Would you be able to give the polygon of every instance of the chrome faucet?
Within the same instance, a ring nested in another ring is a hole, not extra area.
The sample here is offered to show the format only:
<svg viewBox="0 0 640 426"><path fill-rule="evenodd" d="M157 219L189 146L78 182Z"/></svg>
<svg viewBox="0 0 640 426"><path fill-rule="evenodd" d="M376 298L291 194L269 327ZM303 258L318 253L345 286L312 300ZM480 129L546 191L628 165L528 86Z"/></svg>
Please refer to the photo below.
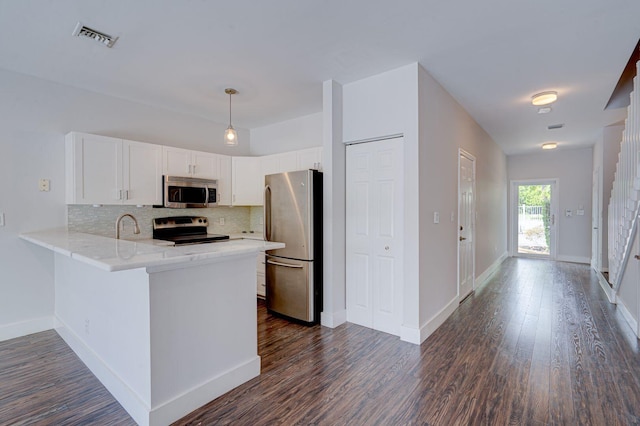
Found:
<svg viewBox="0 0 640 426"><path fill-rule="evenodd" d="M124 217L130 217L134 222L134 234L138 234L140 233L140 229L138 223L136 219L132 214L127 213L119 216L116 221L116 239L120 239L120 223Z"/></svg>

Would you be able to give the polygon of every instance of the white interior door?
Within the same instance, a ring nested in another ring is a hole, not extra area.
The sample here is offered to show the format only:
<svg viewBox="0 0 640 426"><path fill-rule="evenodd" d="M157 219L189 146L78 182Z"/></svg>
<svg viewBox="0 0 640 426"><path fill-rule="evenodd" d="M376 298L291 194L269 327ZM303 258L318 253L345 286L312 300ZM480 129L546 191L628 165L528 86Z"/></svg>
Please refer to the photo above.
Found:
<svg viewBox="0 0 640 426"><path fill-rule="evenodd" d="M459 299L461 300L474 290L475 265L475 169L475 158L471 155L461 150L459 154L458 195L458 218L459 223L458 248L458 289Z"/></svg>
<svg viewBox="0 0 640 426"><path fill-rule="evenodd" d="M403 223L403 138L390 139L347 146L346 153L346 289L347 321L399 336L402 319L403 247L402 227Z"/></svg>

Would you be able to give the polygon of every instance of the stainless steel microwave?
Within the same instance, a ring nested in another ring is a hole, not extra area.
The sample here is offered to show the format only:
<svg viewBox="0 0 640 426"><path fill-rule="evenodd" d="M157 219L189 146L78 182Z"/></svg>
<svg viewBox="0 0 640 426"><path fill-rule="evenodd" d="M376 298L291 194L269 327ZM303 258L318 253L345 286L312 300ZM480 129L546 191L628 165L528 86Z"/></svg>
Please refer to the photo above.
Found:
<svg viewBox="0 0 640 426"><path fill-rule="evenodd" d="M217 181L212 179L206 179L185 177L169 176L163 176L163 203L164 207L175 208L196 208L213 207L217 206L218 196L217 185Z"/></svg>

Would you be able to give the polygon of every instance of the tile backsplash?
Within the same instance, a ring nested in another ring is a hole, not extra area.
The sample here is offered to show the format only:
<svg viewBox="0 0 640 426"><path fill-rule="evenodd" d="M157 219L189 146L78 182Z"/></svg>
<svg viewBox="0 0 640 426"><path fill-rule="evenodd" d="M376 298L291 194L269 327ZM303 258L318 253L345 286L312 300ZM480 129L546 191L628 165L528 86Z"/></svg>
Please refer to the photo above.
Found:
<svg viewBox="0 0 640 426"><path fill-rule="evenodd" d="M115 223L120 214L129 213L136 218L140 227L140 234L134 234L133 222L128 218L123 219L121 223L121 238L130 239L147 239L152 238L152 219L159 217L180 216L206 216L209 220L209 233L230 234L253 230L261 230L262 225L258 225L259 219L255 218L256 224L254 228L254 216L258 214L253 212L254 208L262 217L262 208L242 207L225 207L186 209L155 208L148 206L139 207L133 206L124 206L104 205L97 207L89 205L67 205L69 230L110 237L115 237Z"/></svg>

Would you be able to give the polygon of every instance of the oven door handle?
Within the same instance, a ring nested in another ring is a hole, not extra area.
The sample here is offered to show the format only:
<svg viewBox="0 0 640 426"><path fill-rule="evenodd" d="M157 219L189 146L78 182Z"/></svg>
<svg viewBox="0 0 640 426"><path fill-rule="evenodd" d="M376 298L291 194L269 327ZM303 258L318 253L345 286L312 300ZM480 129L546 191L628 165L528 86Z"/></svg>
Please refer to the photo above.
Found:
<svg viewBox="0 0 640 426"><path fill-rule="evenodd" d="M273 265L286 267L290 268L301 269L303 268L303 265L299 265L289 264L282 263L270 260L266 260L266 263L269 264Z"/></svg>
<svg viewBox="0 0 640 426"><path fill-rule="evenodd" d="M209 187L207 186L205 186L205 198L203 204L206 207L208 205L209 195Z"/></svg>

